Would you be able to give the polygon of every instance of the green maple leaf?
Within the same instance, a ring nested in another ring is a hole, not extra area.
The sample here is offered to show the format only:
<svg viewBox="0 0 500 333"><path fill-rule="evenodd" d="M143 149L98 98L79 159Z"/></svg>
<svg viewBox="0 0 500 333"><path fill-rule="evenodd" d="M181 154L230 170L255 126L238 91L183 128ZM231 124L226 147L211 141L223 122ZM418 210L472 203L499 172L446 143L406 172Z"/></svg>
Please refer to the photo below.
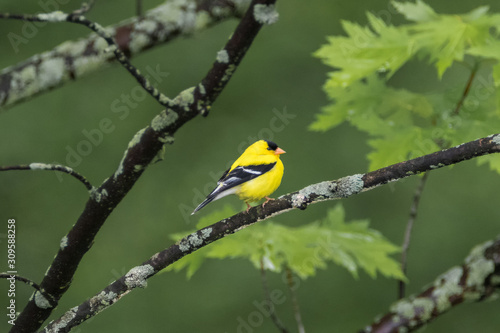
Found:
<svg viewBox="0 0 500 333"><path fill-rule="evenodd" d="M242 258L250 261L257 270L264 269L275 272L281 272L285 266L290 268L294 273L303 279L314 275L318 269L325 269L331 261L347 269L353 276L357 277L359 269L366 271L371 277L375 277L378 271L384 276L405 279L398 265L389 255L399 251L398 247L390 243L378 232L368 227L368 221L356 221L348 223L344 222L344 211L341 205L337 205L334 209L330 210L325 220L311 223L301 227L290 227L273 223L269 221L258 223L203 248L185 257L167 269L179 271L187 267L187 276L191 277L205 259L210 258L224 259L231 258ZM218 215L224 215L231 209L226 207L224 213Z"/></svg>

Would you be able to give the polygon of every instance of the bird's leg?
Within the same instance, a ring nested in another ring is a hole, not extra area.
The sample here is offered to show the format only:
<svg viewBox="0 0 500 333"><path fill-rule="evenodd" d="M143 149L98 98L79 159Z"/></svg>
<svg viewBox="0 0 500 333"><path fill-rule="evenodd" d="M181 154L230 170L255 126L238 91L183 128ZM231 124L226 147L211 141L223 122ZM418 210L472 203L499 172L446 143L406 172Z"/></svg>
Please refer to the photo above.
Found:
<svg viewBox="0 0 500 333"><path fill-rule="evenodd" d="M252 206L247 202L245 202L247 206L246 212L247 214L249 210Z"/></svg>
<svg viewBox="0 0 500 333"><path fill-rule="evenodd" d="M274 200L276 199L272 198L271 198L267 196L266 197L265 196L266 200L262 205L263 209L264 207L269 201Z"/></svg>

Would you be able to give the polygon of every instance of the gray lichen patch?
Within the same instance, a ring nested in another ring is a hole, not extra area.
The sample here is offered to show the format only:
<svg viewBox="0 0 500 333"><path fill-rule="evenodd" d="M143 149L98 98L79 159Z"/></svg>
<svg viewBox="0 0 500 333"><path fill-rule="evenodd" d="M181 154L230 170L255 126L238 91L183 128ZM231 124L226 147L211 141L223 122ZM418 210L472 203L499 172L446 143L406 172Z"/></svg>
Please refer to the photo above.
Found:
<svg viewBox="0 0 500 333"><path fill-rule="evenodd" d="M115 179L123 173L124 167L124 163L130 149L139 144L145 131L147 130L147 127L138 131L131 140L128 144L128 146L124 153L124 154L118 168L115 173L113 177ZM97 202L97 198L96 196L96 200Z"/></svg>
<svg viewBox="0 0 500 333"><path fill-rule="evenodd" d="M217 54L216 58L217 62L222 63L228 63L229 61L229 56L227 51L223 49L223 50L218 51Z"/></svg>
<svg viewBox="0 0 500 333"><path fill-rule="evenodd" d="M60 249L63 250L65 249L68 244L68 238L69 237L65 236L61 239L60 244Z"/></svg>
<svg viewBox="0 0 500 333"><path fill-rule="evenodd" d="M260 4L258 4L254 6L254 19L258 22L262 24L267 24L269 25L274 23L278 21L279 17L279 15L275 8L274 4L268 5Z"/></svg>
<svg viewBox="0 0 500 333"><path fill-rule="evenodd" d="M103 189L101 190L97 188L93 187L90 191L90 198L99 203L100 202L107 196L108 196L108 193L106 189ZM119 165L122 166L122 164Z"/></svg>
<svg viewBox="0 0 500 333"><path fill-rule="evenodd" d="M36 291L34 296L34 300L37 307L44 309L52 308L49 301L38 291Z"/></svg>
<svg viewBox="0 0 500 333"><path fill-rule="evenodd" d="M41 20L53 22L62 22L67 20L68 14L65 13L61 11L53 11L55 12L47 13L41 13L37 15Z"/></svg>
<svg viewBox="0 0 500 333"><path fill-rule="evenodd" d="M294 207L299 207L305 203L310 202L314 200L323 200L336 197L334 193L337 187L336 182L328 181L323 182L319 183L308 186L301 190L296 194L292 196L292 203Z"/></svg>
<svg viewBox="0 0 500 333"><path fill-rule="evenodd" d="M147 278L154 273L154 268L150 265L145 265L141 266L137 266L131 269L125 276L125 284L129 289L133 289L137 287L144 288L147 286Z"/></svg>
<svg viewBox="0 0 500 333"><path fill-rule="evenodd" d="M128 150L127 149L124 153L124 154L121 161L120 162L118 167L113 176L114 179L116 179L123 173L124 167L124 162L128 152Z"/></svg>
<svg viewBox="0 0 500 333"><path fill-rule="evenodd" d="M249 6L251 2L250 0L233 0L237 13L241 16L242 15L247 11Z"/></svg>
<svg viewBox="0 0 500 333"><path fill-rule="evenodd" d="M188 236L179 242L179 248L182 252L186 252L189 251L194 248L197 248L203 244L205 239L206 239L210 236L212 232L212 228L208 228L201 231L201 235L198 235L198 232L193 233Z"/></svg>
<svg viewBox="0 0 500 333"><path fill-rule="evenodd" d="M206 228L201 231L202 237L203 239L207 239L211 234L212 232L212 228Z"/></svg>
<svg viewBox="0 0 500 333"><path fill-rule="evenodd" d="M190 107L194 102L194 93L195 87L191 87L186 89L181 92L175 97L173 102L177 105L182 108L186 111L190 111Z"/></svg>
<svg viewBox="0 0 500 333"><path fill-rule="evenodd" d="M227 81L231 78L233 74L236 69L236 66L233 64L229 64L227 68L224 73L224 75L221 80L221 82L223 82Z"/></svg>
<svg viewBox="0 0 500 333"><path fill-rule="evenodd" d="M165 133L164 135L158 137L158 141L159 141L165 144L173 144L175 142L175 138L171 135L169 133Z"/></svg>
<svg viewBox="0 0 500 333"><path fill-rule="evenodd" d="M178 118L178 114L173 111L169 109L165 109L158 115L154 118L153 119L151 123L151 128L156 132L160 131L164 129L175 122Z"/></svg>
<svg viewBox="0 0 500 333"><path fill-rule="evenodd" d="M197 16L196 18L195 25L195 30L197 31L201 30L205 28L212 22L212 18L210 14L209 13L204 11L200 11Z"/></svg>
<svg viewBox="0 0 500 333"><path fill-rule="evenodd" d="M500 145L500 135L496 134L498 135L493 135L491 139L493 143L498 144L496 145Z"/></svg>
<svg viewBox="0 0 500 333"><path fill-rule="evenodd" d="M90 306L93 312L99 312L113 304L116 299L118 295L114 292L111 291L107 292L103 291L97 295L93 297L89 300Z"/></svg>
<svg viewBox="0 0 500 333"><path fill-rule="evenodd" d="M485 258L481 258L469 264L469 273L466 282L466 286L471 287L476 287L480 289L484 288L484 284L486 279L490 274L494 272L495 268L494 262Z"/></svg>
<svg viewBox="0 0 500 333"><path fill-rule="evenodd" d="M201 83L199 83L198 88L198 89L200 93L200 94L204 95L206 94L206 90L204 85Z"/></svg>
<svg viewBox="0 0 500 333"><path fill-rule="evenodd" d="M303 194L299 193L292 196L292 206L295 208L302 208L306 206L307 204L307 197Z"/></svg>
<svg viewBox="0 0 500 333"><path fill-rule="evenodd" d="M147 129L147 127L138 131L130 141L128 144L128 149L132 148L133 147L139 143L140 143L141 140L144 133Z"/></svg>
<svg viewBox="0 0 500 333"><path fill-rule="evenodd" d="M48 59L40 64L38 68L38 76L39 82L41 86L51 86L55 85L63 79L65 66L64 59L60 58L51 58L53 59Z"/></svg>
<svg viewBox="0 0 500 333"><path fill-rule="evenodd" d="M397 302L390 307L390 311L396 313L401 316L405 318L410 318L414 317L415 313L415 309L413 304L409 301L404 299Z"/></svg>
<svg viewBox="0 0 500 333"><path fill-rule="evenodd" d="M337 193L339 197L346 198L355 194L360 193L364 186L363 174L354 174L356 175L349 176L342 178L337 181Z"/></svg>
<svg viewBox="0 0 500 333"><path fill-rule="evenodd" d="M493 273L495 269L495 265L494 261L489 259L485 257L485 250L493 245L493 241L488 241L484 243L474 247L469 255L465 260L465 263L468 265L469 269L466 282L466 287L477 287L475 288L478 292L482 292L484 288L484 284L485 280L489 275ZM469 299L474 299L480 295L477 293L470 293L465 296Z"/></svg>
<svg viewBox="0 0 500 333"><path fill-rule="evenodd" d="M434 305L433 301L427 298L416 298L413 302L414 306L419 310L419 316L420 320L427 322L431 319L433 310L434 310Z"/></svg>
<svg viewBox="0 0 500 333"><path fill-rule="evenodd" d="M177 29L185 33L189 33L195 30L197 21L196 4L194 1L176 0L167 2L166 6L160 6L148 12L147 16L153 20L161 22L166 26L171 28L172 30ZM159 39L164 39L169 35L160 35Z"/></svg>
<svg viewBox="0 0 500 333"><path fill-rule="evenodd" d="M52 170L52 166L48 164L42 163L30 163L29 166L31 170ZM68 167L67 170L73 171L72 170L72 169Z"/></svg>
<svg viewBox="0 0 500 333"><path fill-rule="evenodd" d="M72 308L63 315L56 323L51 326L52 331L55 332L59 332L66 328L69 323L75 318L78 310L78 306Z"/></svg>

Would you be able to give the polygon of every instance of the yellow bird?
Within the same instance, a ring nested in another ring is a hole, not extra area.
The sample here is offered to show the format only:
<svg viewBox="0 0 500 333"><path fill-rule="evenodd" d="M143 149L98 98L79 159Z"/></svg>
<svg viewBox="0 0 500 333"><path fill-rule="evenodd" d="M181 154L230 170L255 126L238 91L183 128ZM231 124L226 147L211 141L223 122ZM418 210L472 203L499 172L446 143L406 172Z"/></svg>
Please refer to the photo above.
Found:
<svg viewBox="0 0 500 333"><path fill-rule="evenodd" d="M284 171L284 167L279 155L286 152L275 143L267 140L259 140L247 148L243 153L222 176L219 180L216 187L198 207L193 211L192 215L211 202L219 199L230 194L237 194L241 200L244 200L248 207L246 213L251 207L248 202L254 202L266 197L263 207L268 202L274 199L267 197L271 194L279 187Z"/></svg>

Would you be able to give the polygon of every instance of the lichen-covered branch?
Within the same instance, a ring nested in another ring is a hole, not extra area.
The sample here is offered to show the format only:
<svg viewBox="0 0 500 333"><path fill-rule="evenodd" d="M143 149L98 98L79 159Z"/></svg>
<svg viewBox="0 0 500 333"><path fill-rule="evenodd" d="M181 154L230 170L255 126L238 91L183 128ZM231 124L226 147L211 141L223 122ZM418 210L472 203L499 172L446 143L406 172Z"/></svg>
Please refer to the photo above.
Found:
<svg viewBox="0 0 500 333"><path fill-rule="evenodd" d="M360 331L364 333L385 333L412 332L456 306L464 302L481 301L491 296L500 286L500 237L494 241L489 241L475 247L466 259L463 265L452 268L440 276L428 287L418 295L403 299L392 305L388 313L374 323Z"/></svg>
<svg viewBox="0 0 500 333"><path fill-rule="evenodd" d="M68 174L72 176L78 180L90 191L94 189L90 182L82 175L76 172L72 168L62 165L51 164L39 163L32 163L28 165L1 166L0 167L0 171L25 170L38 170L57 171L62 172Z"/></svg>
<svg viewBox="0 0 500 333"><path fill-rule="evenodd" d="M207 89L201 84L185 90L172 100L171 105L152 120L150 125L137 132L130 142L116 171L99 186L93 192L78 220L61 242L59 250L39 286L54 299L58 301L70 286L74 274L81 260L92 244L97 233L108 217L136 182L150 163L162 157L165 143L173 143L173 134L186 123L210 107L232 75L246 53L263 24L274 22L277 16L274 10L275 0L253 0L224 49L231 50L226 57L217 56L213 67L202 81L207 84ZM53 311L54 307L43 301L41 297L32 297L12 327L11 332L32 332L38 329ZM130 290L140 285L152 273L148 266L133 271L133 276L129 275L122 281ZM111 294L104 294L104 302L109 305L114 299ZM223 76L219 76L219 69L230 68Z"/></svg>
<svg viewBox="0 0 500 333"><path fill-rule="evenodd" d="M65 42L51 50L34 56L14 66L3 69L0 73L0 107L6 108L65 84L70 80L74 80L98 70L114 59L114 53L105 51L109 45L96 34L91 34L88 38ZM115 40L120 50L129 58L148 49L167 42L179 36L188 35L206 28L222 20L233 17L242 17L251 0L172 0L146 12L144 16L136 17L102 29ZM7 36L15 48L28 41L23 37L11 32Z"/></svg>
<svg viewBox="0 0 500 333"><path fill-rule="evenodd" d="M117 301L137 287L145 287L148 279L163 269L187 255L211 243L236 232L257 222L265 220L293 209L306 209L308 205L323 201L346 198L351 196L374 188L392 181L397 181L412 175L453 164L479 156L500 152L500 133L488 137L469 142L459 146L440 151L414 159L396 164L368 173L349 176L333 181L326 181L308 186L298 191L284 195L268 203L264 207L260 206L253 207L248 212L242 212L199 230L185 237L175 244L156 254L139 266L133 268L126 274L108 286L98 294L80 305L73 308L62 317L52 322L45 328L44 332L66 332L71 328L94 316Z"/></svg>

